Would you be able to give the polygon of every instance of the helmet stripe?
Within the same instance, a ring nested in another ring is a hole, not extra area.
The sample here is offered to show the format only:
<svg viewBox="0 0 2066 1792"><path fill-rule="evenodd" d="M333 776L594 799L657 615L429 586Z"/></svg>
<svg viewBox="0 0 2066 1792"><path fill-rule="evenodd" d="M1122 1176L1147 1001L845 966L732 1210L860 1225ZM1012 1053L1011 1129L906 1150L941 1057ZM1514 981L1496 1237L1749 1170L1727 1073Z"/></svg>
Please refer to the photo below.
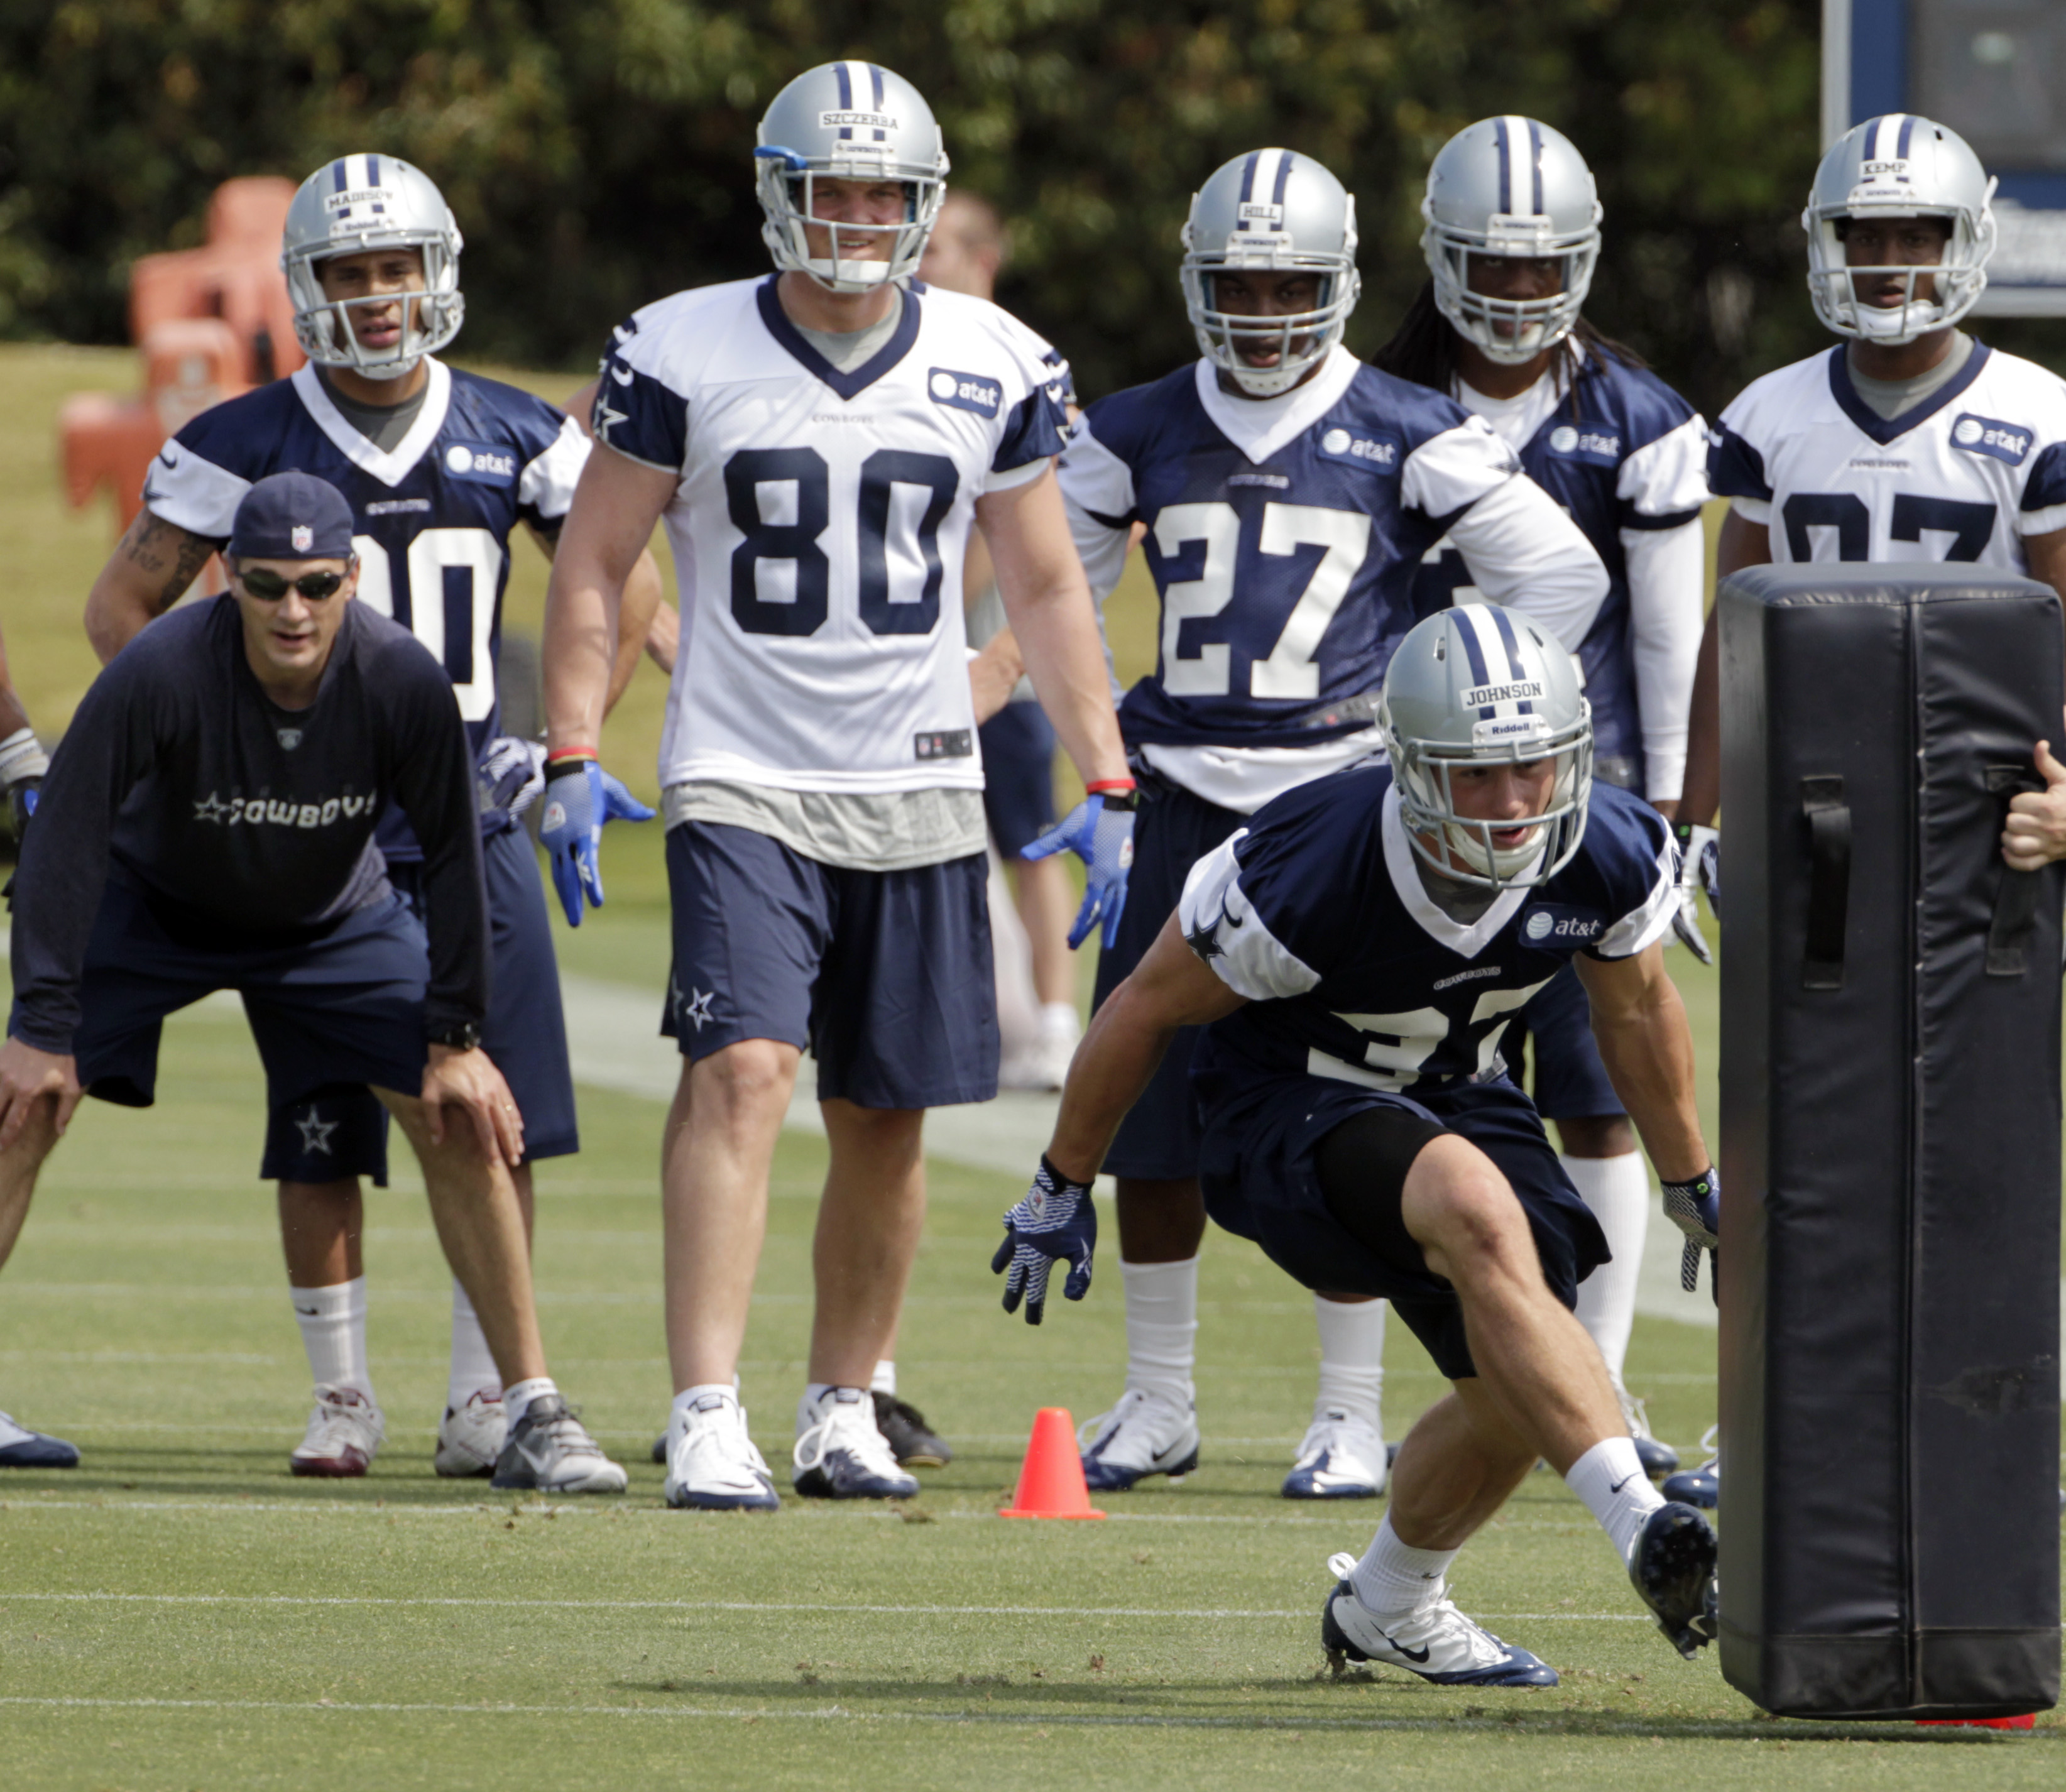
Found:
<svg viewBox="0 0 2066 1792"><path fill-rule="evenodd" d="M1496 602L1480 606L1489 611L1507 658L1510 677L1517 684L1526 678L1527 673L1521 656L1517 641L1505 607ZM1516 703L1515 712L1518 714L1533 714L1533 703L1522 698Z"/></svg>
<svg viewBox="0 0 2066 1792"><path fill-rule="evenodd" d="M1491 682L1483 643L1477 633L1474 612L1482 606L1468 605L1456 606L1451 613L1454 617L1473 681L1476 684L1482 685Z"/></svg>
<svg viewBox="0 0 2066 1792"><path fill-rule="evenodd" d="M1499 209L1503 213L1511 213L1511 186L1510 150L1506 118L1501 116L1495 119L1495 134L1497 156L1499 181Z"/></svg>
<svg viewBox="0 0 2066 1792"><path fill-rule="evenodd" d="M880 66L870 64L869 69L872 81L873 108L880 115L885 107L885 71ZM873 131L873 141L886 142L886 131L878 125Z"/></svg>
<svg viewBox="0 0 2066 1792"><path fill-rule="evenodd" d="M1534 120L1526 120L1529 143L1532 176L1532 209L1536 215L1542 215L1545 210L1542 163L1544 151L1544 143L1540 126Z"/></svg>
<svg viewBox="0 0 2066 1792"><path fill-rule="evenodd" d="M1909 157L1914 120L1913 115L1903 115L1902 121L1896 154L1897 159L1906 160Z"/></svg>
<svg viewBox="0 0 2066 1792"><path fill-rule="evenodd" d="M853 105L853 89L849 63L842 60L834 65L837 81L840 107L842 112L852 111ZM843 124L838 131L838 140L844 141L852 140L852 126Z"/></svg>
<svg viewBox="0 0 2066 1792"><path fill-rule="evenodd" d="M1877 116L1868 121L1863 128L1865 133L1861 145L1865 160L1878 160L1878 140L1880 127L1886 121L1882 116Z"/></svg>
<svg viewBox="0 0 2066 1792"><path fill-rule="evenodd" d="M1278 152L1279 160L1272 193L1273 201L1281 207L1284 203L1288 184L1294 161L1294 152L1286 150Z"/></svg>
<svg viewBox="0 0 2066 1792"><path fill-rule="evenodd" d="M367 182L370 187L378 187L382 184L380 168L380 157L376 154L367 154L365 158Z"/></svg>
<svg viewBox="0 0 2066 1792"><path fill-rule="evenodd" d="M349 157L340 158L331 165L332 184L333 192L342 193L349 189Z"/></svg>

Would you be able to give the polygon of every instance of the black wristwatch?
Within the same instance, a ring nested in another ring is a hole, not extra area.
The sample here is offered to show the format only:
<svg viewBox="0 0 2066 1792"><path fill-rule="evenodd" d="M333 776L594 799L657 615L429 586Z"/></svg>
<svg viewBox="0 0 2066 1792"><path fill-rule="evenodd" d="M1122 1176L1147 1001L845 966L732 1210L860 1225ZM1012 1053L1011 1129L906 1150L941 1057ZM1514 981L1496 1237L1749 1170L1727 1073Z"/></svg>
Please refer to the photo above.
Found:
<svg viewBox="0 0 2066 1792"><path fill-rule="evenodd" d="M427 1043L462 1052L478 1048L481 1043L481 1029L479 1024L468 1021L427 1028Z"/></svg>

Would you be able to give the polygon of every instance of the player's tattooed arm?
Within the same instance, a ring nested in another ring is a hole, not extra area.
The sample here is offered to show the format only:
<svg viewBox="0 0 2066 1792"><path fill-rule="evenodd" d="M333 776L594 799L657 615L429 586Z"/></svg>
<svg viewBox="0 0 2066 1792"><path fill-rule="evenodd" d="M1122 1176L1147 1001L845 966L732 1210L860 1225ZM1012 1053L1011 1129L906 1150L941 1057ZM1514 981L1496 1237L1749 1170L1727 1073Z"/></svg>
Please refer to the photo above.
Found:
<svg viewBox="0 0 2066 1792"><path fill-rule="evenodd" d="M95 581L88 598L84 621L88 639L104 664L144 626L172 606L190 586L217 549L217 544L160 519L146 508L138 514Z"/></svg>

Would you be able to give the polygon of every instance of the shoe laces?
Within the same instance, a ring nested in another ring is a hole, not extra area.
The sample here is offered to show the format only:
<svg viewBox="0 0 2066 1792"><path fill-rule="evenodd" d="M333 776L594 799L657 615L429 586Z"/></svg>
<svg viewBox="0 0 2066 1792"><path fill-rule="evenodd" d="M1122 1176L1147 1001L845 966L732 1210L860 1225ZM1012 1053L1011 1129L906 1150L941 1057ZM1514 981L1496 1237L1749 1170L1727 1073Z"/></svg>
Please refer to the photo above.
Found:
<svg viewBox="0 0 2066 1792"><path fill-rule="evenodd" d="M872 1474L893 1479L902 1475L889 1444L875 1425L872 1401L841 1402L834 1393L822 1398L816 1419L797 1440L792 1455L795 1468L800 1472L817 1468L834 1449L847 1449Z"/></svg>
<svg viewBox="0 0 2066 1792"><path fill-rule="evenodd" d="M1342 1448L1360 1461L1371 1460L1382 1445L1382 1437L1365 1419L1339 1409L1331 1409L1313 1421L1300 1445L1298 1462L1302 1464L1330 1449Z"/></svg>
<svg viewBox="0 0 2066 1792"><path fill-rule="evenodd" d="M585 1455L601 1458L602 1452L583 1425L577 1413L561 1401L557 1412L535 1420L527 1413L525 1422L529 1426L529 1438L545 1443L563 1457Z"/></svg>
<svg viewBox="0 0 2066 1792"><path fill-rule="evenodd" d="M1158 1417L1165 1416L1181 1423L1185 1416L1181 1409L1161 1394L1146 1389L1128 1388L1111 1410L1080 1425L1076 1437L1080 1449L1095 1453L1110 1443L1129 1425L1138 1423L1153 1428Z"/></svg>
<svg viewBox="0 0 2066 1792"><path fill-rule="evenodd" d="M1618 1386L1615 1390L1622 1417L1632 1438L1652 1439L1654 1436L1647 1421L1646 1405L1643 1400L1634 1396L1625 1389Z"/></svg>
<svg viewBox="0 0 2066 1792"><path fill-rule="evenodd" d="M358 1445L369 1436L377 1441L384 1432L384 1422L379 1409L365 1393L357 1389L319 1383L314 1389L315 1403L303 1449L313 1443L322 1449L346 1445Z"/></svg>
<svg viewBox="0 0 2066 1792"><path fill-rule="evenodd" d="M746 1468L760 1478L771 1478L765 1461L751 1438L743 1409L734 1400L719 1398L707 1407L691 1408L687 1414L683 1440L688 1455L683 1468L714 1456L723 1470Z"/></svg>
<svg viewBox="0 0 2066 1792"><path fill-rule="evenodd" d="M1700 1441L1699 1449L1707 1458L1699 1466L1702 1471L1719 1466L1719 1424L1709 1425L1703 1432Z"/></svg>

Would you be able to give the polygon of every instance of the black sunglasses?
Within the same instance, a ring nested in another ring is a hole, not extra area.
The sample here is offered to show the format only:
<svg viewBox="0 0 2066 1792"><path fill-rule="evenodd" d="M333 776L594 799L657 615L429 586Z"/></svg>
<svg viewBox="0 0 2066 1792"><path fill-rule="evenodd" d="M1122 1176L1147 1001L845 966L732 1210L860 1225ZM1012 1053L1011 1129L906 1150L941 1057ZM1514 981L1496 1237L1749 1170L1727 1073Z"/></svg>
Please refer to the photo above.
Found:
<svg viewBox="0 0 2066 1792"><path fill-rule="evenodd" d="M253 596L265 602L282 599L290 587L310 601L320 601L334 596L344 583L345 575L331 571L312 572L291 581L268 569L257 568L237 574L245 589Z"/></svg>

